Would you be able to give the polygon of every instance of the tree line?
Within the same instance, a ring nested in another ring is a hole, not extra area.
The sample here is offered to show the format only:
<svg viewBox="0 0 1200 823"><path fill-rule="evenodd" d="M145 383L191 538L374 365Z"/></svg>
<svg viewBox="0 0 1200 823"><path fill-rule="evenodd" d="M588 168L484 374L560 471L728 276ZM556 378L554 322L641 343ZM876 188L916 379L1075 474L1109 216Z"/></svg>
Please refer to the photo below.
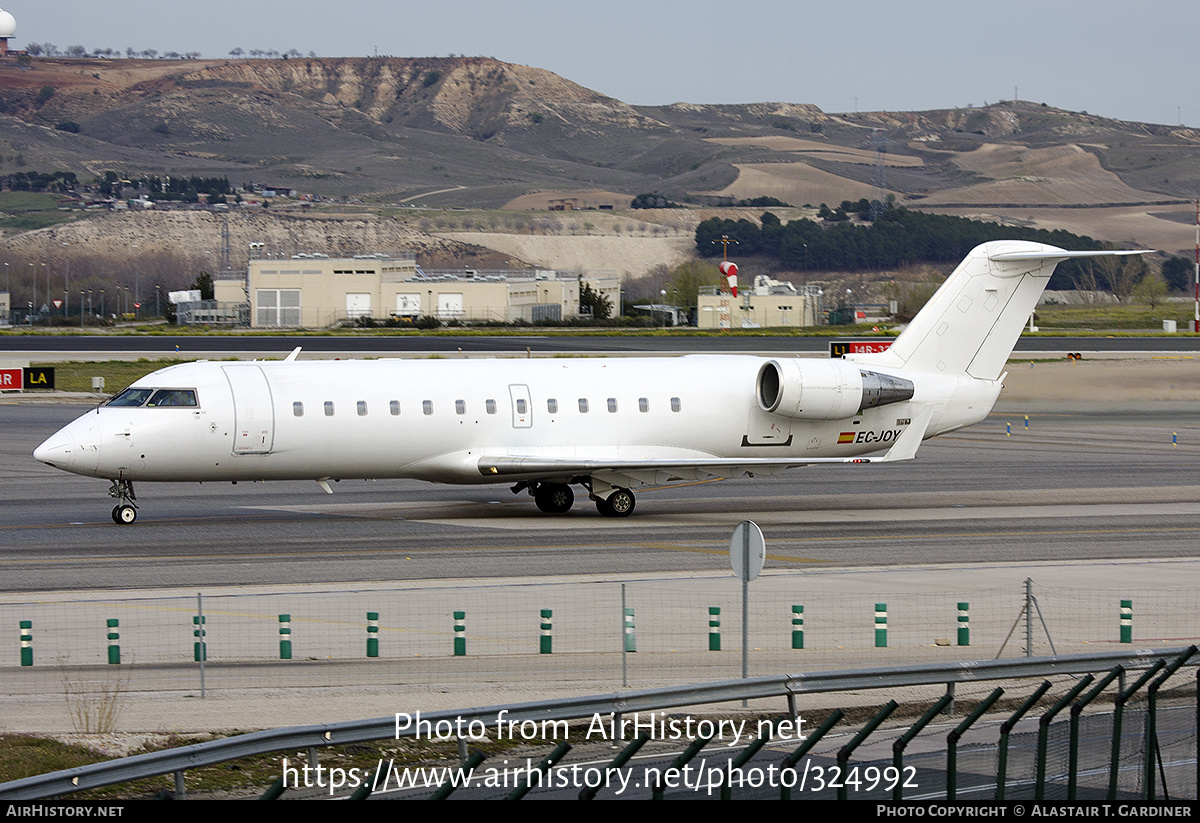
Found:
<svg viewBox="0 0 1200 823"><path fill-rule="evenodd" d="M117 172L106 171L102 180L98 180L98 189L100 194L107 197L119 197L123 187L131 187L145 192L148 199L166 201L197 202L200 194L206 194L210 203L226 202L227 196L233 194L233 189L227 177L172 176L160 177L153 174L130 180L123 179Z"/></svg>
<svg viewBox="0 0 1200 823"><path fill-rule="evenodd" d="M773 257L794 270L847 272L891 270L923 263L957 263L975 246L991 240L1013 239L1040 242L1071 250L1096 250L1103 247L1098 240L1061 230L1051 231L1019 227L910 210L903 207L884 209L873 222L856 222L849 219L849 213L859 213L862 203L845 202L834 212L822 204L822 213L830 216L817 221L806 218L784 223L771 212L763 213L760 226L748 220L712 218L698 225L695 236L698 253L705 258L722 254L722 236L731 240L730 253L738 255L761 254ZM1049 285L1051 289L1072 289L1077 268L1069 261L1059 266Z"/></svg>
<svg viewBox="0 0 1200 823"><path fill-rule="evenodd" d="M60 192L64 193L74 191L78 186L78 181L74 172L66 171L56 171L52 173L46 173L35 171L17 172L11 174L0 176L0 187L6 188L12 191L45 192Z"/></svg>

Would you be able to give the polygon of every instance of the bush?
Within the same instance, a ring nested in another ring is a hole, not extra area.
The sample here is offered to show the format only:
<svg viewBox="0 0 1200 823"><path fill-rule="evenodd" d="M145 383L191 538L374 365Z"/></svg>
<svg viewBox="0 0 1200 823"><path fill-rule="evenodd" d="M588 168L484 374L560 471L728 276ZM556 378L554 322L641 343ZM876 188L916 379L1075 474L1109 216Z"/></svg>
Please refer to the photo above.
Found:
<svg viewBox="0 0 1200 823"><path fill-rule="evenodd" d="M73 121L61 121L55 125L55 129L58 130L73 133L80 133L80 128L79 124Z"/></svg>

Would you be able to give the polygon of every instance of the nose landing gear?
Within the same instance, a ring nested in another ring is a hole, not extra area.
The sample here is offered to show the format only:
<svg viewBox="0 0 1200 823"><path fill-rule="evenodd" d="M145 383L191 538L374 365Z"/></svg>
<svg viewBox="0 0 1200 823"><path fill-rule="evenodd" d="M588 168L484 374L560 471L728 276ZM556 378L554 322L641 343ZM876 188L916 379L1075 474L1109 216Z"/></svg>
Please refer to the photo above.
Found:
<svg viewBox="0 0 1200 823"><path fill-rule="evenodd" d="M137 519L136 497L132 482L127 480L113 480L108 491L109 496L119 501L111 513L113 521L118 524L125 525L132 524Z"/></svg>

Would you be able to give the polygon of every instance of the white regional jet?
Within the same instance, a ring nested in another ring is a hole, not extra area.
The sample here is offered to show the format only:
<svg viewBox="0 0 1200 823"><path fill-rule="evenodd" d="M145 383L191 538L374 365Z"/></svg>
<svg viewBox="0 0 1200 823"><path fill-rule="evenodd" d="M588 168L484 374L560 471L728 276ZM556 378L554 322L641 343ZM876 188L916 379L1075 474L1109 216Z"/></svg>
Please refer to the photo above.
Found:
<svg viewBox="0 0 1200 823"><path fill-rule="evenodd" d="M331 494L329 480L347 478L411 478L453 484L505 483L529 492L542 512L565 513L574 502L573 485L583 487L602 515L625 517L635 510L634 487L679 480L777 473L788 468L827 462L883 462L914 458L921 440L979 422L987 416L1001 391L1005 362L1057 263L1067 258L1144 252L1073 252L1027 241L996 241L974 248L887 352L849 355L839 360L743 356L548 359L297 361L298 348L283 362L192 362L155 371L54 434L34 451L35 459L66 471L111 480L112 520L126 525L137 519L134 482L311 479ZM862 457L885 448L882 457Z"/></svg>

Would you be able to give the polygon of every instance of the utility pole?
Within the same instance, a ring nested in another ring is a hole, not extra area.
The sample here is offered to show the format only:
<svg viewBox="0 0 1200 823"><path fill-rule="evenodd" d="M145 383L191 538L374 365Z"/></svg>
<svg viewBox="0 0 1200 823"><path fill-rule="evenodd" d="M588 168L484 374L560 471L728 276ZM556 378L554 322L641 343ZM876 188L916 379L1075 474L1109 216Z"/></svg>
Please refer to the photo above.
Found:
<svg viewBox="0 0 1200 823"><path fill-rule="evenodd" d="M137 319L138 309L138 304L140 301L140 262L137 255L138 244L131 244L131 248L134 250L135 258L135 283L133 299L135 311L135 319ZM128 288L125 289L128 293Z"/></svg>
<svg viewBox="0 0 1200 823"><path fill-rule="evenodd" d="M64 280L64 318L69 317L69 296L70 250L69 243L63 242L60 244L66 248L66 264Z"/></svg>

